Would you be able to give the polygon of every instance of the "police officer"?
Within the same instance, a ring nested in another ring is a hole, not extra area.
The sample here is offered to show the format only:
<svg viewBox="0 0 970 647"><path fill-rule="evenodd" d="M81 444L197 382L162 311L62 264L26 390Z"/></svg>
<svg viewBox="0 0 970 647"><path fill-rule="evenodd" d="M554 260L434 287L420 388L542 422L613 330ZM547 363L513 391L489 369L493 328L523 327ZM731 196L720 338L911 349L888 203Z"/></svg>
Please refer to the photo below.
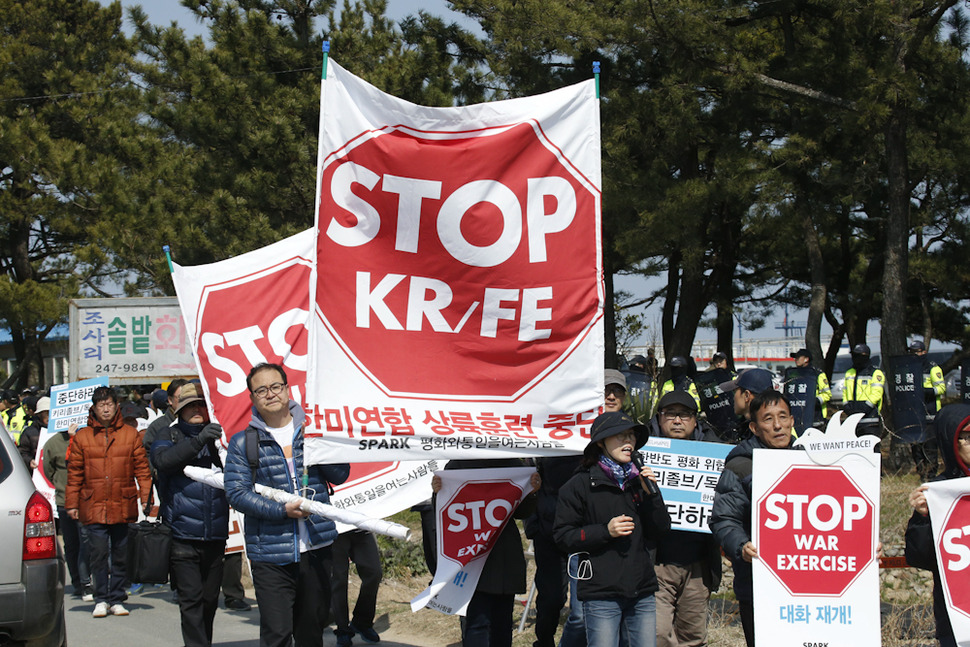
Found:
<svg viewBox="0 0 970 647"><path fill-rule="evenodd" d="M700 409L700 398L695 384L689 375L689 364L686 358L682 356L676 356L671 359L669 364L671 372L671 377L663 385L660 393L660 397L674 390L683 391L689 393L696 402L698 409Z"/></svg>
<svg viewBox="0 0 970 647"><path fill-rule="evenodd" d="M883 397L886 383L886 378L883 371L873 366L870 359L871 353L869 346L865 344L857 344L851 349L852 367L846 371L843 395L843 411L850 414L855 413L864 413L867 418L878 418L881 413ZM880 423L860 424L857 428L857 435L873 434L881 436Z"/></svg>
<svg viewBox="0 0 970 647"><path fill-rule="evenodd" d="M720 440L724 442L735 443L744 436L738 433L742 420L734 411L732 393L721 391L720 384L734 380L738 376L735 372L727 368L727 354L718 350L712 357L710 362L711 366L707 371L698 374L696 384L701 400L701 409L705 414L708 422Z"/></svg>
<svg viewBox="0 0 970 647"><path fill-rule="evenodd" d="M811 365L811 354L805 347L790 355L795 361L795 366L786 369L784 391L790 402L792 414L797 420L801 420L803 407L796 402L800 400L800 394L792 393L790 387L798 384L809 384L813 387L815 403L813 421L818 422L827 418L827 404L831 399L831 390L828 379L825 373ZM805 394L808 398L811 394Z"/></svg>
<svg viewBox="0 0 970 647"><path fill-rule="evenodd" d="M0 416L5 427L14 440L14 442L19 444L19 439L22 432L29 422L27 412L14 391L7 390L3 392L2 397L4 408Z"/></svg>
<svg viewBox="0 0 970 647"><path fill-rule="evenodd" d="M925 410L928 416L934 416L940 410L946 390L946 385L942 369L928 358L925 343L917 340L912 342L908 349L911 354L921 358L923 369L923 379L922 384ZM925 442L915 442L911 444L911 453L918 472L924 479L936 474L939 451L937 445L935 433L928 433Z"/></svg>

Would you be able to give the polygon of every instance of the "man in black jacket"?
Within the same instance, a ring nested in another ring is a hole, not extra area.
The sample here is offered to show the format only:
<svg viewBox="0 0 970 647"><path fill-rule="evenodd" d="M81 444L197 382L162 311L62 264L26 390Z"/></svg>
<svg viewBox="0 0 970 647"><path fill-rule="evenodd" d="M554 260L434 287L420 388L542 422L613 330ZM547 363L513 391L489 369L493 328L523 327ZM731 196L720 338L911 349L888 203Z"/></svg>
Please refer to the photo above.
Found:
<svg viewBox="0 0 970 647"><path fill-rule="evenodd" d="M184 475L183 470L188 465L209 468L222 465L215 444L223 434L220 426L210 423L205 399L198 384L187 384L182 389L175 422L159 431L150 453L150 461L158 475L157 487L161 501L161 517L172 530L171 568L177 588L183 640L186 647L206 647L212 644L213 625L222 580L223 560L228 533L228 503L223 490L195 481Z"/></svg>
<svg viewBox="0 0 970 647"><path fill-rule="evenodd" d="M754 647L753 587L751 562L758 557L757 549L751 540L753 450L757 448L772 449L789 449L795 439L792 433L794 420L787 401L782 394L770 389L760 393L751 400L749 407L751 437L737 445L727 456L724 470L717 484L710 526L734 569L734 589L738 602L747 647Z"/></svg>
<svg viewBox="0 0 970 647"><path fill-rule="evenodd" d="M719 546L712 534L673 530L660 536L657 541L657 555L655 568L659 585L657 595L657 647L695 647L706 644L709 595L718 589L721 577L721 563ZM654 428L659 431L659 436L678 440L718 442L717 435L711 430L705 431L698 423L696 402L688 393L672 390L658 402L658 412L653 421Z"/></svg>

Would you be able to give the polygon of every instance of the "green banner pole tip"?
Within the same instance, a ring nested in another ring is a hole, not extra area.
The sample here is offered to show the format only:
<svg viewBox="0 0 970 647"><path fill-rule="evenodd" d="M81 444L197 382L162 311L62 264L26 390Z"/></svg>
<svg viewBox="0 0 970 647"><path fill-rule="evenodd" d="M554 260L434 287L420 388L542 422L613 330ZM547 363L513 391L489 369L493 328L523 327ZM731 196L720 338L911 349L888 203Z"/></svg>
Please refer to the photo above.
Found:
<svg viewBox="0 0 970 647"><path fill-rule="evenodd" d="M170 272L170 273L174 273L174 268L172 260L170 253L170 249L169 245L164 245L163 250L165 254Z"/></svg>
<svg viewBox="0 0 970 647"><path fill-rule="evenodd" d="M600 100L600 75L601 65L600 61L594 61L592 65L594 74L595 84L596 98Z"/></svg>
<svg viewBox="0 0 970 647"><path fill-rule="evenodd" d="M322 79L326 79L327 75L328 60L330 49L330 40L324 40L322 45L323 57L322 75Z"/></svg>

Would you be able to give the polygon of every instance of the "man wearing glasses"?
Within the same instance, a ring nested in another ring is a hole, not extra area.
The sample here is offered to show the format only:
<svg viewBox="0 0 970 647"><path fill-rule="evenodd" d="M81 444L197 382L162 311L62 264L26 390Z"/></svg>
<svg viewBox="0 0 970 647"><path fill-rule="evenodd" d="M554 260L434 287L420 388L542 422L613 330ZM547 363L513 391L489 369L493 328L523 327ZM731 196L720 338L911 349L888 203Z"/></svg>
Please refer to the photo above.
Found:
<svg viewBox="0 0 970 647"><path fill-rule="evenodd" d="M329 502L328 485L344 483L349 474L349 464L306 466L303 460L305 414L300 405L289 398L285 371L277 364L258 364L248 373L247 384L255 410L248 429L231 437L225 467L225 489L230 505L245 515L245 538L260 615L260 647L290 646L292 640L297 647L323 647L323 634L330 597L331 545L337 535L334 523L329 519L309 514L301 509L302 499L284 505L254 493L254 482L325 503Z"/></svg>
<svg viewBox="0 0 970 647"><path fill-rule="evenodd" d="M658 540L655 570L660 587L656 594L657 614L657 647L693 647L707 644L707 621L709 595L718 589L721 577L720 547L713 535L686 531L672 530ZM680 440L718 442L718 435L697 418L698 410L696 402L690 394L682 391L673 391L663 395L658 404L658 413L652 421L651 435Z"/></svg>

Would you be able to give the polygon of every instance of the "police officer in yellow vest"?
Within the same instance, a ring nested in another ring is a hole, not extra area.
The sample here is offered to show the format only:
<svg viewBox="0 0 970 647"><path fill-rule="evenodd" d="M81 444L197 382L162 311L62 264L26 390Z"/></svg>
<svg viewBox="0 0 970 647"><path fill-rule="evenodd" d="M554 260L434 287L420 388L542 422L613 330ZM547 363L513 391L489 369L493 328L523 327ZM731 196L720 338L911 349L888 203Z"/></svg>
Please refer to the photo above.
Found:
<svg viewBox="0 0 970 647"><path fill-rule="evenodd" d="M5 427L13 439L15 443L19 443L19 438L23 429L27 426L29 417L26 411L15 392L6 389L1 396L5 407L0 416Z"/></svg>
<svg viewBox="0 0 970 647"><path fill-rule="evenodd" d="M666 394L675 390L684 391L691 395L695 401L699 411L701 406L699 393L694 382L688 374L688 361L682 356L675 356L670 361L671 378L664 383L659 394L661 398Z"/></svg>
<svg viewBox="0 0 970 647"><path fill-rule="evenodd" d="M843 396L843 410L847 413L864 413L867 418L878 417L881 413L883 397L886 383L886 378L883 371L873 366L870 360L871 351L867 344L857 344L851 349L852 367L845 372ZM860 424L857 428L857 434L861 435L868 434L881 435L878 423L873 424Z"/></svg>
<svg viewBox="0 0 970 647"><path fill-rule="evenodd" d="M786 384L798 371L810 372L817 375L815 396L817 403L816 411L823 419L827 418L827 405L831 398L831 390L827 375L823 371L811 366L811 354L807 348L802 348L789 356L795 360L795 367L786 370L785 380Z"/></svg>
<svg viewBox="0 0 970 647"><path fill-rule="evenodd" d="M946 392L946 385L942 369L936 364L928 359L926 345L921 341L913 341L909 346L909 352L923 359L923 385L925 405L928 414L932 415L940 410L942 403L942 398Z"/></svg>
<svg viewBox="0 0 970 647"><path fill-rule="evenodd" d="M927 350L923 341L912 341L908 349L910 353L922 359L923 365L923 385L924 405L928 416L934 416L940 410L943 397L946 391L945 379L941 368L927 357ZM924 480L936 474L939 454L935 433L930 433L928 439L923 442L913 442L911 448L911 452L917 471Z"/></svg>

